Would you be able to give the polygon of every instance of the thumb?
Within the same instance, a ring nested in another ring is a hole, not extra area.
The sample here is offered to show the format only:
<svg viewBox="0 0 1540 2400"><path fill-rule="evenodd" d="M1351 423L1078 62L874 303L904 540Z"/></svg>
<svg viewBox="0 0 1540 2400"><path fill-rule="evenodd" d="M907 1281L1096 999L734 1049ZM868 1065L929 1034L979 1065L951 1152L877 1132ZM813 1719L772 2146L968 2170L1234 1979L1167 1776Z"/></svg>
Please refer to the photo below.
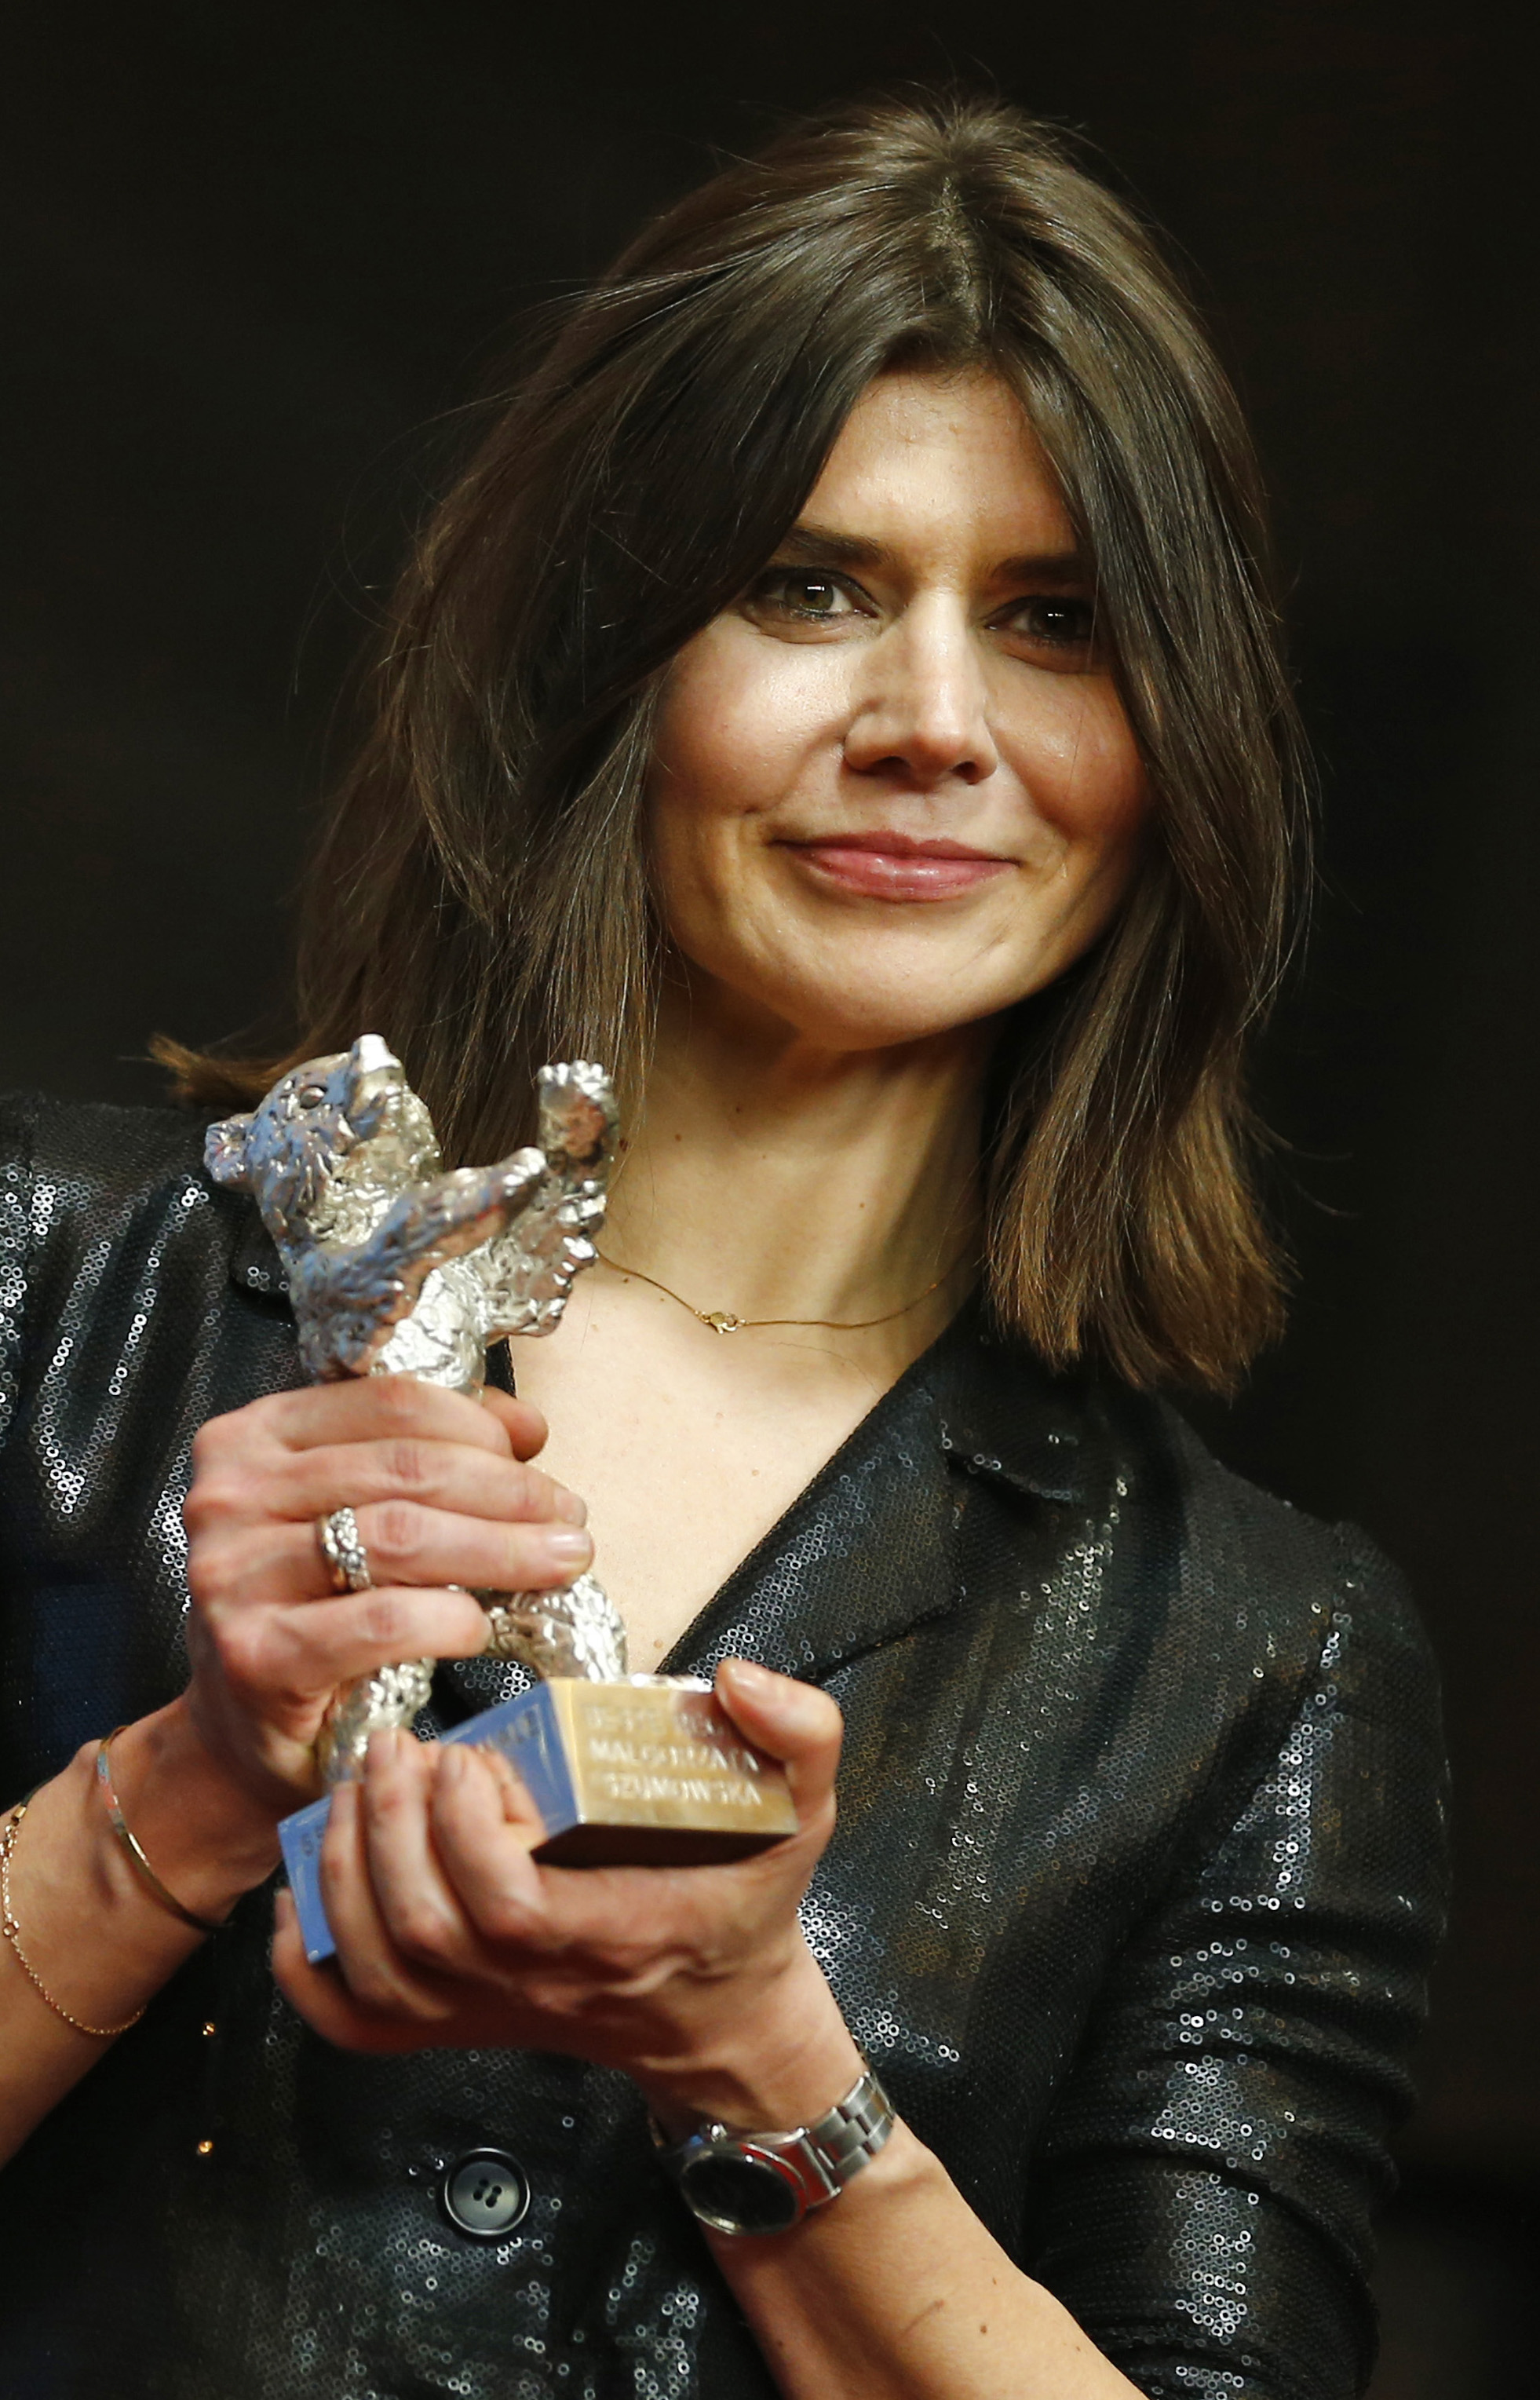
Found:
<svg viewBox="0 0 1540 2400"><path fill-rule="evenodd" d="M784 1764L799 1817L805 1822L825 1805L832 1793L844 1728L840 1710L831 1696L818 1688L741 1658L722 1660L715 1677L716 1697L737 1726L756 1748Z"/></svg>

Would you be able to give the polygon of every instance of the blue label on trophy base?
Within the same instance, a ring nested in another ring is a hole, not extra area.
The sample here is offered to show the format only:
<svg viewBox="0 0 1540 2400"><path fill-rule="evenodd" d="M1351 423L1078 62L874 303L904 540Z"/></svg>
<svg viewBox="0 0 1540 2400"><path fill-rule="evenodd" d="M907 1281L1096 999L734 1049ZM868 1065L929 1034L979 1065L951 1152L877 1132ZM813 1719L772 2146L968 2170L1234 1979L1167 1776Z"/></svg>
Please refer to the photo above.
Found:
<svg viewBox="0 0 1540 2400"><path fill-rule="evenodd" d="M474 1717L443 1737L444 1741L498 1750L518 1771L551 1839L579 1821L579 1810L555 1717L552 1696L547 1684L538 1683L531 1690ZM320 1851L332 1804L329 1793L283 1820L279 1828L283 1857L307 1959L316 1964L334 1954L334 1946L320 1890Z"/></svg>

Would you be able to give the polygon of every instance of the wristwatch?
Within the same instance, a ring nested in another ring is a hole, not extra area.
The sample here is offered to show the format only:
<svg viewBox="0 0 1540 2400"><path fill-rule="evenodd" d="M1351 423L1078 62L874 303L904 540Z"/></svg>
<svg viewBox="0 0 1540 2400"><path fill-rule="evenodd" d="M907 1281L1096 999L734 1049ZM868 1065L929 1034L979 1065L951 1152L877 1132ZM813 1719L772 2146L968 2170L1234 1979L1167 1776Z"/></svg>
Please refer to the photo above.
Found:
<svg viewBox="0 0 1540 2400"><path fill-rule="evenodd" d="M725 2235L765 2235L790 2230L811 2209L826 2204L883 2148L896 2120L892 2104L869 2066L849 2093L818 2120L791 2132L735 2132L719 2122L706 2121L683 2141L672 2142L654 2120L651 2134L661 2161L696 2217L706 2226Z"/></svg>

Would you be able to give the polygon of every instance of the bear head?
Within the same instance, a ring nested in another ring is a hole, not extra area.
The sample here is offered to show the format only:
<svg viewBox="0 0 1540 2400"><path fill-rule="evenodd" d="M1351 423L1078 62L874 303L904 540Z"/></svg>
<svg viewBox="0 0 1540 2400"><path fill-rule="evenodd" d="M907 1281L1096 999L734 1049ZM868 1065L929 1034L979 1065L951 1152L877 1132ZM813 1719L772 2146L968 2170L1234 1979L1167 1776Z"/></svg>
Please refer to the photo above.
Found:
<svg viewBox="0 0 1540 2400"><path fill-rule="evenodd" d="M350 1244L363 1239L401 1193L439 1173L442 1162L429 1111L406 1083L403 1068L380 1037L365 1034L348 1052L307 1061L281 1077L256 1110L212 1125L207 1136L204 1159L211 1177L223 1187L245 1190L256 1199L266 1230L281 1250L316 1243Z"/></svg>

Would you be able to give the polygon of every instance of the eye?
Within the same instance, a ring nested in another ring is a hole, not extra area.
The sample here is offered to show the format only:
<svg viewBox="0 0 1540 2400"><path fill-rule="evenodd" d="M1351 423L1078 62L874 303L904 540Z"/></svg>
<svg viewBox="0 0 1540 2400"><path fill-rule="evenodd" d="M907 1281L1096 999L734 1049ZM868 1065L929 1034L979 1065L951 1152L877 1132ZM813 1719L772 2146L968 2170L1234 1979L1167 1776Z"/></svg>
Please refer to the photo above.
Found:
<svg viewBox="0 0 1540 2400"><path fill-rule="evenodd" d="M752 612L759 617L813 622L860 614L854 591L842 577L822 570L781 566L769 569L750 589L747 604Z"/></svg>
<svg viewBox="0 0 1540 2400"><path fill-rule="evenodd" d="M300 1089L297 1096L298 1105L303 1109L310 1109L319 1107L323 1104L326 1095L324 1086L317 1084L307 1084Z"/></svg>
<svg viewBox="0 0 1540 2400"><path fill-rule="evenodd" d="M1095 636L1095 605L1087 598L1060 594L1036 594L1017 602L997 622L1002 629L1036 647L1087 653L1093 648Z"/></svg>

